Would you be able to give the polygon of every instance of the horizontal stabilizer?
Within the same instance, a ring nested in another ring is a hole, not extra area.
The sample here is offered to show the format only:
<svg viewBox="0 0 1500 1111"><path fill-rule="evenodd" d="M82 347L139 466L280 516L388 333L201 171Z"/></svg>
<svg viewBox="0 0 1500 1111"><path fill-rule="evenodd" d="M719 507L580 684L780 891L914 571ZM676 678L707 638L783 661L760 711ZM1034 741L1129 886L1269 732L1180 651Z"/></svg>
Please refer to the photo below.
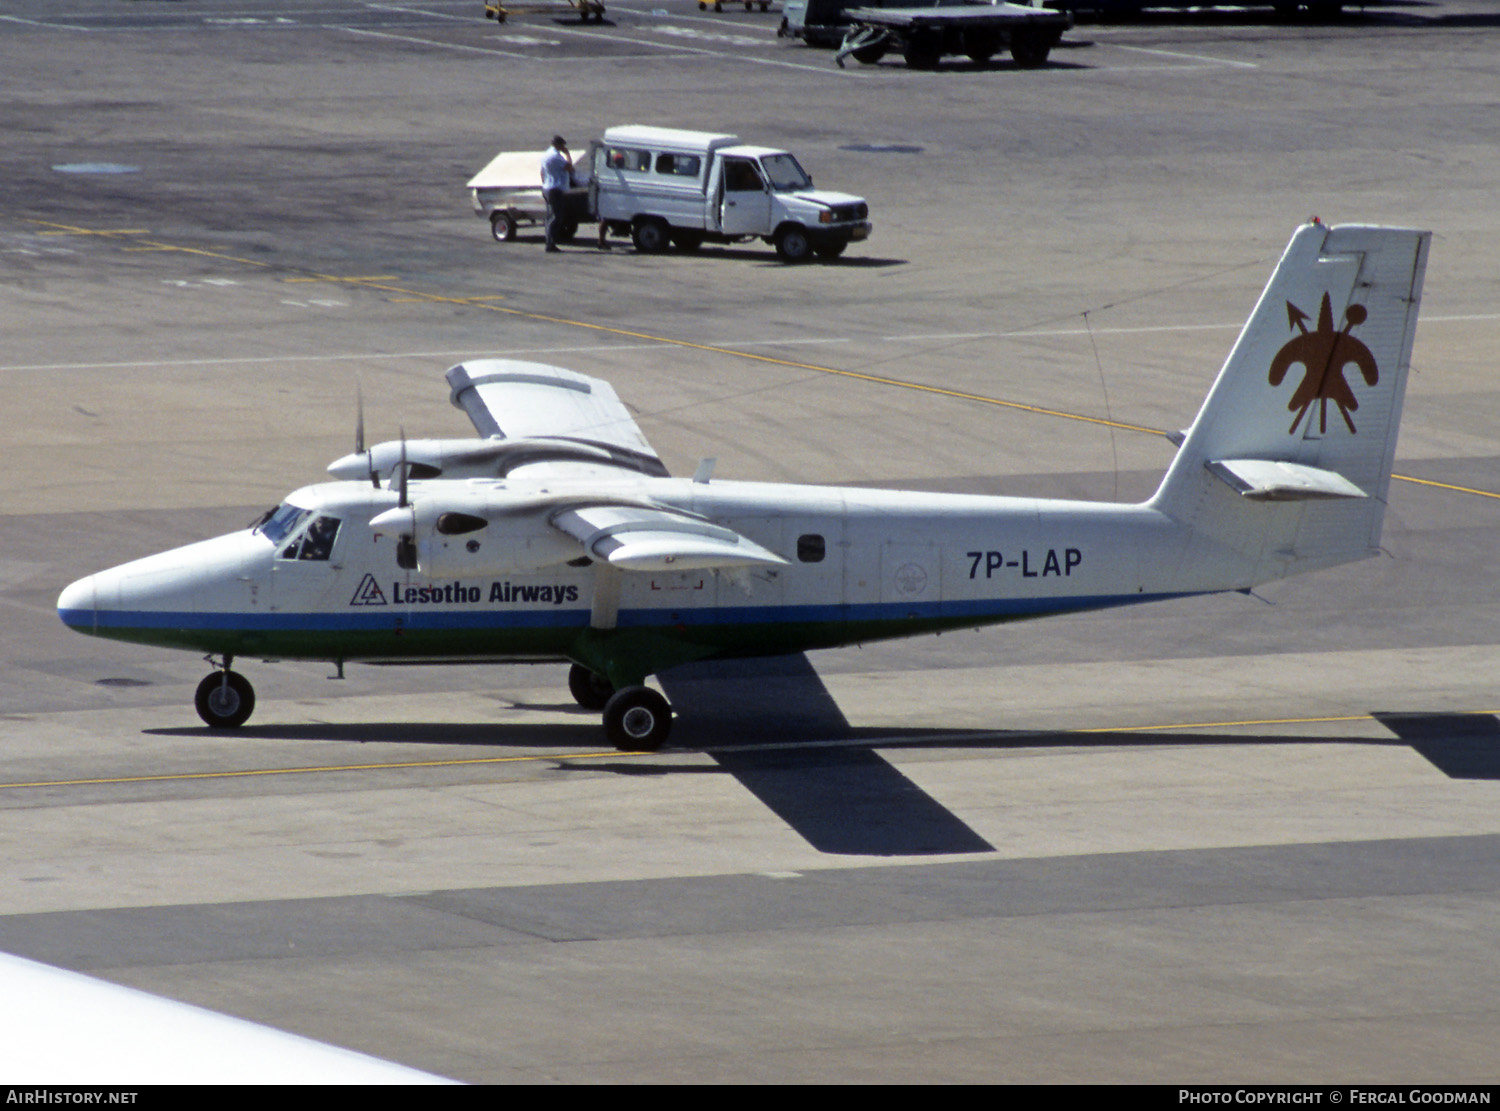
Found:
<svg viewBox="0 0 1500 1111"><path fill-rule="evenodd" d="M784 565L786 560L734 531L695 517L660 508L601 505L565 511L552 519L552 526L578 540L590 556L625 570L646 571L695 570Z"/></svg>
<svg viewBox="0 0 1500 1111"><path fill-rule="evenodd" d="M1246 498L1267 501L1291 501L1336 498L1364 498L1369 496L1357 486L1335 472L1297 463L1260 460L1224 460L1207 462L1206 469Z"/></svg>

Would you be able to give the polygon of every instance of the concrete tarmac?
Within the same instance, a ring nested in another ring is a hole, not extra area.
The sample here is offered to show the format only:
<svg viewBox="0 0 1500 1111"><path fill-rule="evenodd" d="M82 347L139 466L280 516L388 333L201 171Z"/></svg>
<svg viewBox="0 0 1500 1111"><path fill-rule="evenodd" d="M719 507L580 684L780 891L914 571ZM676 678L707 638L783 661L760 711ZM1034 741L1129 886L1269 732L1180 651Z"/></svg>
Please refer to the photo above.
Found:
<svg viewBox="0 0 1500 1111"><path fill-rule="evenodd" d="M602 26L547 12L487 23L472 0L159 2L13 0L0 18L0 377L7 403L0 444L0 948L471 1082L1497 1082L1500 976L1493 959L1500 888L1500 448L1494 356L1500 345L1500 20L1479 0L1377 6L1333 21L1209 12L1079 24L1040 71L993 63L835 68L829 53L776 38L777 14L612 2ZM606 749L595 715L572 705L561 666L384 668L242 661L261 701L236 735L203 729L190 704L206 666L190 656L78 637L56 620L56 594L81 574L241 526L351 448L358 383L371 437L469 435L440 375L466 356L532 357L610 379L674 474L716 455L719 477L1133 500L1150 494L1253 303L1294 226L1314 213L1327 221L1421 225L1435 234L1381 558L1239 594L664 676L679 717L670 750L629 757ZM785 267L763 243L652 256L579 242L550 257L537 229L501 245L471 210L462 183L496 151L587 140L626 121L727 131L794 150L820 185L867 196L876 232L837 262Z"/></svg>

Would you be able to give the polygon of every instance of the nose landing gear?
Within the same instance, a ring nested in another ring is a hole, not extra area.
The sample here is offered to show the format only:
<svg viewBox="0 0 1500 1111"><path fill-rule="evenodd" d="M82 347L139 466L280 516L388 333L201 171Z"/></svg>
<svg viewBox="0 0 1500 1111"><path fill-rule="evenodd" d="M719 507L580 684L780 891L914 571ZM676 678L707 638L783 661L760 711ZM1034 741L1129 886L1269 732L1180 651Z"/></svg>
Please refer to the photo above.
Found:
<svg viewBox="0 0 1500 1111"><path fill-rule="evenodd" d="M207 675L198 686L195 696L195 707L201 719L210 727L216 729L236 729L252 715L255 703L254 687L241 675L231 670L232 657L225 656L223 668Z"/></svg>

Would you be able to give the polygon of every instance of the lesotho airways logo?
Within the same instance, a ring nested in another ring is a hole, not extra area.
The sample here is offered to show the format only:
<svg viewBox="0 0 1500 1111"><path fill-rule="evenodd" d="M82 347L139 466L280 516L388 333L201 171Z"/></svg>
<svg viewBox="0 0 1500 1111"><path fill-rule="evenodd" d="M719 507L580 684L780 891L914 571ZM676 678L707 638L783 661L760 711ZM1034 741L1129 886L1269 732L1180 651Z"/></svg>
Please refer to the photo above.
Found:
<svg viewBox="0 0 1500 1111"><path fill-rule="evenodd" d="M1286 304L1290 328L1300 331L1277 352L1270 365L1269 381L1272 386L1280 385L1290 368L1301 364L1304 376L1288 403L1288 410L1297 413L1288 433L1295 433L1303 418L1315 404L1319 406L1319 433L1327 433L1327 402L1334 401L1351 433L1357 432L1350 414L1359 407L1345 374L1345 368L1352 364L1358 369L1367 385L1374 386L1378 381L1378 369L1373 354L1363 342L1348 333L1367 320L1367 310L1363 305L1351 304L1345 309L1344 326L1335 332L1330 297L1326 292L1322 298L1316 328L1310 331L1307 326L1308 315L1288 300Z"/></svg>
<svg viewBox="0 0 1500 1111"><path fill-rule="evenodd" d="M383 606L389 603L372 574L366 573L360 582L349 604L353 606Z"/></svg>

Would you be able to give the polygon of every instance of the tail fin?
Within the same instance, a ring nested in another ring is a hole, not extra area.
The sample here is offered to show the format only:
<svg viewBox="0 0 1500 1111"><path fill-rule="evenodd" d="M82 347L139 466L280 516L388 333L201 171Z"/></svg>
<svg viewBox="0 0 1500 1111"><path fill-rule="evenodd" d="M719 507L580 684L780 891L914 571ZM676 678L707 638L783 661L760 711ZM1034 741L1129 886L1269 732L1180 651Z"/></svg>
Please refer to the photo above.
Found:
<svg viewBox="0 0 1500 1111"><path fill-rule="evenodd" d="M1297 229L1150 505L1189 527L1192 533L1180 572L1190 579L1205 576L1240 587L1373 555L1378 549L1430 239L1430 232L1352 225L1330 227L1315 222Z"/></svg>

